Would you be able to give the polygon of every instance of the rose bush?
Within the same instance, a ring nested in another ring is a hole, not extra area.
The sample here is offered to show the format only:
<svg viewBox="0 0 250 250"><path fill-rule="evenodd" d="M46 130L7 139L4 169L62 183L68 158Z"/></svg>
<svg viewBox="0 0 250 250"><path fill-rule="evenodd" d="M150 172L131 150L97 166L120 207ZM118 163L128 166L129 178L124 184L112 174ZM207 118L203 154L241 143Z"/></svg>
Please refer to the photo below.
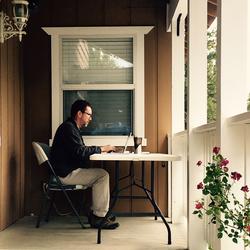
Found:
<svg viewBox="0 0 250 250"><path fill-rule="evenodd" d="M207 197L208 204L205 207L205 199L203 198L196 202L193 214L197 215L199 218L203 218L205 213L209 218L209 223L217 224L217 237L221 238L225 235L232 239L233 243L237 243L241 238L244 242L245 246L250 246L250 200L247 196L249 189L247 185L241 187L240 191L244 192L244 204L238 201L236 197L231 190L233 185L241 179L242 175L237 172L231 172L229 176L229 169L227 166L230 162L220 154L220 147L213 147L213 153L212 162L207 164L205 177L202 182L197 184L197 188L202 191L203 195ZM197 163L197 167L201 167L203 162L199 161Z"/></svg>

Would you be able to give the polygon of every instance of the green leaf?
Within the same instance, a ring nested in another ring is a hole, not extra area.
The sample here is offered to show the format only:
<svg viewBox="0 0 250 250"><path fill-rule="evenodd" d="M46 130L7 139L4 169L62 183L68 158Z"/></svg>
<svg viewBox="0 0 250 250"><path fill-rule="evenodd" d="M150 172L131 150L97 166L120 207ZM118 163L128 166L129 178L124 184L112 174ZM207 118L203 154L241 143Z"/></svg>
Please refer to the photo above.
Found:
<svg viewBox="0 0 250 250"><path fill-rule="evenodd" d="M211 210L207 210L206 213L207 215L211 215L213 212L212 208Z"/></svg>
<svg viewBox="0 0 250 250"><path fill-rule="evenodd" d="M238 240L235 238L234 238L231 240L235 243L238 243Z"/></svg>
<svg viewBox="0 0 250 250"><path fill-rule="evenodd" d="M219 232L217 235L217 236L219 239L223 237L223 233Z"/></svg>
<svg viewBox="0 0 250 250"><path fill-rule="evenodd" d="M227 183L228 181L228 180L225 176L222 178L222 182Z"/></svg>
<svg viewBox="0 0 250 250"><path fill-rule="evenodd" d="M202 192L204 195L208 195L209 193L209 192L206 188L205 189L204 188Z"/></svg>
<svg viewBox="0 0 250 250"><path fill-rule="evenodd" d="M193 211L193 214L198 214L200 212L196 210L197 211Z"/></svg>

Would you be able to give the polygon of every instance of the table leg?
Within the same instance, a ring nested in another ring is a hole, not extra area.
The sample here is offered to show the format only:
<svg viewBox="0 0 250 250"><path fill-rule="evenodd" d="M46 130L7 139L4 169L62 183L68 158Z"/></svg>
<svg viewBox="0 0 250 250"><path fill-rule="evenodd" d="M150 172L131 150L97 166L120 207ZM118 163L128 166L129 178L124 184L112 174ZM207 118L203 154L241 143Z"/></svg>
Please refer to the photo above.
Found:
<svg viewBox="0 0 250 250"><path fill-rule="evenodd" d="M154 199L154 177L155 179L154 174L154 161L152 161L151 164L151 194L153 201ZM157 211L154 206L155 221L156 219L157 221Z"/></svg>
<svg viewBox="0 0 250 250"><path fill-rule="evenodd" d="M134 175L134 164L132 160L130 163L130 215L133 216L133 206L132 208L133 200L133 186L135 181L134 178L135 178Z"/></svg>
<svg viewBox="0 0 250 250"><path fill-rule="evenodd" d="M168 243L170 246L171 242L171 231L169 226L162 213L160 209L156 203L154 199L150 194L148 190L144 189L145 192L148 198L153 206L156 211L157 209L157 211L161 218L167 228L168 234Z"/></svg>
<svg viewBox="0 0 250 250"><path fill-rule="evenodd" d="M109 209L109 210L104 218L100 224L99 228L98 229L97 240L97 244L100 244L101 242L101 233L102 227L106 219L110 214L117 200L119 191L119 171L120 173L119 166L119 161L116 161L115 164L115 186L113 191L112 192L114 198ZM110 197L112 197L111 195Z"/></svg>
<svg viewBox="0 0 250 250"><path fill-rule="evenodd" d="M141 168L141 179L143 188L145 188L145 163L143 160Z"/></svg>

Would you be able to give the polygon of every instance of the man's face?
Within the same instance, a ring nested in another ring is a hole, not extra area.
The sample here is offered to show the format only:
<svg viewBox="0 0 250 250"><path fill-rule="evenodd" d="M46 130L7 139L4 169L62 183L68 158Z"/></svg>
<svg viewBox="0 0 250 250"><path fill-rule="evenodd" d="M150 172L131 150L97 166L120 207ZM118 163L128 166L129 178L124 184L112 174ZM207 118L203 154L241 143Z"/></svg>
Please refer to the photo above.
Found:
<svg viewBox="0 0 250 250"><path fill-rule="evenodd" d="M80 112L79 119L80 117L79 122L79 124L81 128L86 127L87 127L89 123L92 119L92 111L91 107L87 106L85 110L86 111Z"/></svg>

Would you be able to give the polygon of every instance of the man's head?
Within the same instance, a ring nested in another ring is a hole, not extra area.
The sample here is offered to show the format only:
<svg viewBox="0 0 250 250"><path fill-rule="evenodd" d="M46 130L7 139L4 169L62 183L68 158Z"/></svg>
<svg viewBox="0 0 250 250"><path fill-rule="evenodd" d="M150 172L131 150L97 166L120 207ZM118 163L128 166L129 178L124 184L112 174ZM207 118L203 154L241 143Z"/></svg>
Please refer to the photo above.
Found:
<svg viewBox="0 0 250 250"><path fill-rule="evenodd" d="M79 128L86 127L92 119L92 108L90 103L84 100L80 100L80 99L74 102L71 107L71 118L75 120L76 123Z"/></svg>

